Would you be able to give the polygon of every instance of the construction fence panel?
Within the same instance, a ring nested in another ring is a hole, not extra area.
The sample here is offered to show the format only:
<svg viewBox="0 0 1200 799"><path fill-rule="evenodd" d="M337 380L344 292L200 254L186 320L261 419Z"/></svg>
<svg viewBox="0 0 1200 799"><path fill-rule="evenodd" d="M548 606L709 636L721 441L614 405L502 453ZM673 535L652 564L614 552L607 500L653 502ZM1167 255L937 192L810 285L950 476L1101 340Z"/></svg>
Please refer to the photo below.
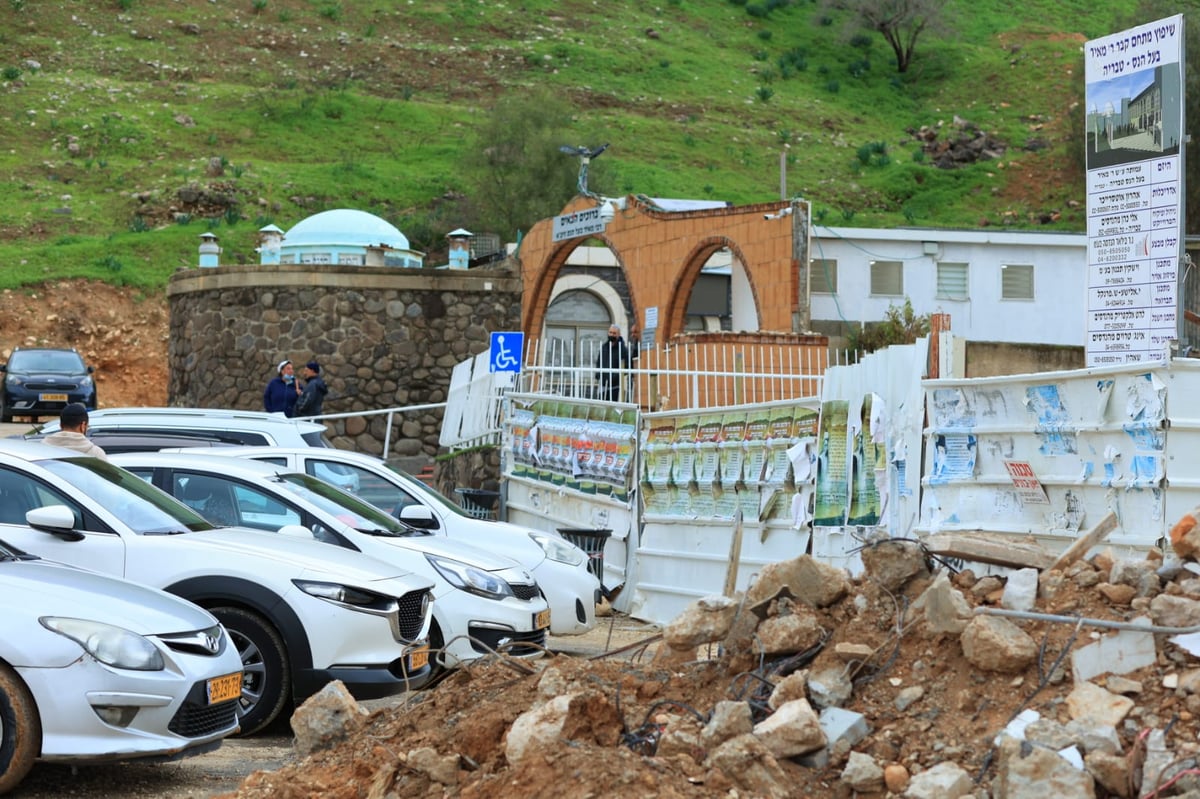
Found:
<svg viewBox="0 0 1200 799"><path fill-rule="evenodd" d="M453 370L439 440L440 445L451 449L496 440L500 431L501 406L504 392L514 384L516 374L503 372L490 373L488 353L484 352L456 365Z"/></svg>
<svg viewBox="0 0 1200 799"><path fill-rule="evenodd" d="M817 399L809 399L702 410L644 413L639 437L642 460L640 479L642 530L636 554L637 572L630 612L642 619L667 622L698 598L745 589L766 564L803 555L809 548L808 511L812 491L811 448L817 425Z"/></svg>
<svg viewBox="0 0 1200 799"><path fill-rule="evenodd" d="M637 547L636 495L634 485L637 458L636 437L638 412L634 406L579 398L514 392L507 395L502 421L501 454L506 520L535 530L552 531L611 531L603 545L603 585L610 590L631 580L631 554ZM621 592L613 606L626 612L631 592Z"/></svg>
<svg viewBox="0 0 1200 799"><path fill-rule="evenodd" d="M815 448L815 498L812 514L814 557L857 574L863 569L857 550L867 541L880 536L909 537L916 525L920 509L921 444L924 422L924 409L921 382L928 359L928 340L923 338L911 345L893 346L867 355L856 364L831 368L826 372L820 404L821 416Z"/></svg>
<svg viewBox="0 0 1200 799"><path fill-rule="evenodd" d="M1197 371L1190 366L1140 365L1132 367L1088 369L965 380L931 380L924 384L928 422L925 438L925 463L919 532L930 536L946 531L978 531L1022 538L1030 536L1052 553L1060 552L1112 511L1120 525L1108 536L1105 546L1141 549L1160 544L1171 521L1167 506L1168 463L1182 475L1196 475L1196 425L1179 430L1180 441L1168 446L1167 398L1170 391L1197 389ZM1189 505L1198 494L1180 483L1181 495L1171 505ZM1182 456L1176 464L1167 456L1177 452ZM1191 445L1186 456L1177 445Z"/></svg>

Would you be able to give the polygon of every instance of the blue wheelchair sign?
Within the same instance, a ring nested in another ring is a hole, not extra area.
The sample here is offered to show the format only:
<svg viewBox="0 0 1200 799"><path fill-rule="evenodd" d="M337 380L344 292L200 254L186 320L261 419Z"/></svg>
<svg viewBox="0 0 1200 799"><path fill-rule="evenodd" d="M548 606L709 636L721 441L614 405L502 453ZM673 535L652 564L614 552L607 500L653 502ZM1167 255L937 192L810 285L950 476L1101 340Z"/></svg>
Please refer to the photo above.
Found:
<svg viewBox="0 0 1200 799"><path fill-rule="evenodd" d="M489 357L489 372L520 372L523 349L523 332L495 332L491 333Z"/></svg>

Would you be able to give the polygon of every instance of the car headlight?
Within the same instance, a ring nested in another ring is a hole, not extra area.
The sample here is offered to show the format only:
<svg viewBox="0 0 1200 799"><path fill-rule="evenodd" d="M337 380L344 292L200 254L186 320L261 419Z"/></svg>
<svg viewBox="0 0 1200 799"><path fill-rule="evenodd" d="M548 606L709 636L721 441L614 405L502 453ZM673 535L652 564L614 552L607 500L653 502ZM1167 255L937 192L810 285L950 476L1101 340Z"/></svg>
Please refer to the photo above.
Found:
<svg viewBox="0 0 1200 799"><path fill-rule="evenodd" d="M547 558L574 566L578 566L586 560L587 556L582 549L560 538L542 533L530 532L529 536L544 552Z"/></svg>
<svg viewBox="0 0 1200 799"><path fill-rule="evenodd" d="M79 380L78 384L80 388L90 388L93 383L93 378L90 376L85 376Z"/></svg>
<svg viewBox="0 0 1200 799"><path fill-rule="evenodd" d="M302 591L312 596L346 605L379 611L386 611L391 609L395 604L393 599L384 595L336 583L295 579L292 583Z"/></svg>
<svg viewBox="0 0 1200 799"><path fill-rule="evenodd" d="M461 562L427 554L426 557L432 566L450 583L461 590L491 599L501 599L513 595L511 587L507 581L490 573Z"/></svg>
<svg viewBox="0 0 1200 799"><path fill-rule="evenodd" d="M113 625L95 621L61 617L43 617L38 620L47 629L73 640L98 661L117 668L146 671L159 671L166 667L161 653L151 641L143 636Z"/></svg>

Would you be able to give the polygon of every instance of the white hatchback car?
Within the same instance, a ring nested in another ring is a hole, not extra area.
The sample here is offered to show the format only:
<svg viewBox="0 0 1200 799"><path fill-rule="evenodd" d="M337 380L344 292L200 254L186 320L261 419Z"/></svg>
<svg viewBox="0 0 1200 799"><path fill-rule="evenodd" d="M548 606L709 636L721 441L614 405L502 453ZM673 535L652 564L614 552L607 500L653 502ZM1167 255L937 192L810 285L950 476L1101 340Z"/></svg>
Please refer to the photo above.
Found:
<svg viewBox="0 0 1200 799"><path fill-rule="evenodd" d="M8 792L22 780L35 761L83 764L146 758L176 759L217 749L222 738L236 731L243 676L238 651L213 615L182 599L141 585L40 559L0 541L0 795Z"/></svg>
<svg viewBox="0 0 1200 799"><path fill-rule="evenodd" d="M452 502L412 476L397 470L377 457L340 449L297 446L257 447L251 446L205 448L202 454L229 456L257 460L314 476L345 489L412 526L511 557L531 572L540 584L551 608L551 634L564 636L582 634L593 628L600 587L597 577L589 571L587 553L555 533L531 530L514 524L472 517Z"/></svg>
<svg viewBox="0 0 1200 799"><path fill-rule="evenodd" d="M315 477L254 461L217 457L195 450L178 453L124 453L112 456L112 461L183 501L212 522L294 533L367 554L434 581L430 645L439 665L450 668L499 649L518 657L541 657L552 614L535 578L515 560L405 525L366 502ZM281 547L291 546L292 535L279 537Z"/></svg>
<svg viewBox="0 0 1200 799"><path fill-rule="evenodd" d="M420 686L431 678L426 641L430 623L431 581L366 555L299 539L286 549L279 546L277 535L243 528L217 528L186 506L114 464L63 448L0 438L0 539L40 556L160 588L203 606L226 627L241 656L244 674L241 690L242 734L252 734L272 722L290 701L299 702L333 680L341 680L357 698L379 698Z"/></svg>

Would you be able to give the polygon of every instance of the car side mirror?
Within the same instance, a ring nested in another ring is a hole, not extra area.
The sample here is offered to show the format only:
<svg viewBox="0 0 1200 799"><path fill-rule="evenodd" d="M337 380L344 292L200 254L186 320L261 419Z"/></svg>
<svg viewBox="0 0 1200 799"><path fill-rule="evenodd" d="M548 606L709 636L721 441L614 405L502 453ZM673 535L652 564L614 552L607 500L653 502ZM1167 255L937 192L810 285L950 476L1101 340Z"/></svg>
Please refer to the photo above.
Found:
<svg viewBox="0 0 1200 799"><path fill-rule="evenodd" d="M75 530L75 513L65 505L51 505L29 510L26 514L26 523L31 527L56 536L67 541L82 541L85 537L83 533Z"/></svg>
<svg viewBox="0 0 1200 799"><path fill-rule="evenodd" d="M396 516L399 520L415 528L428 530L439 528L438 520L427 506L417 503L402 508Z"/></svg>
<svg viewBox="0 0 1200 799"><path fill-rule="evenodd" d="M313 540L314 536L312 531L307 527L300 525L285 525L279 528L277 532L282 535L290 536L309 540Z"/></svg>

